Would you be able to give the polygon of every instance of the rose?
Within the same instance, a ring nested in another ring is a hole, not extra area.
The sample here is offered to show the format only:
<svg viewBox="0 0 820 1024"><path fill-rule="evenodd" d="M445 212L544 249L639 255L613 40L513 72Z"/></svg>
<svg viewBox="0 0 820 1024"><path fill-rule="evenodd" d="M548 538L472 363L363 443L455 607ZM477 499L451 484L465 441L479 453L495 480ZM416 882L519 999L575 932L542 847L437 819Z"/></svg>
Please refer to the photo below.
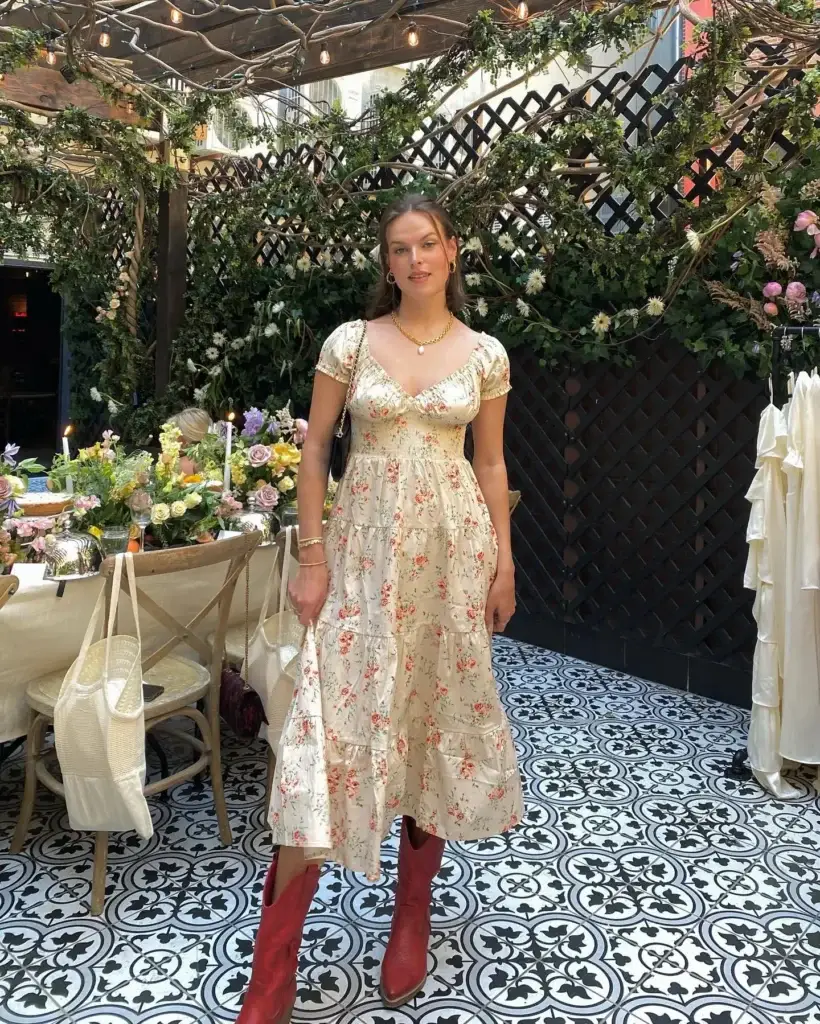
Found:
<svg viewBox="0 0 820 1024"><path fill-rule="evenodd" d="M260 468L264 466L270 461L271 455L271 450L268 446L260 444L252 445L248 452L248 460L251 466L255 468Z"/></svg>
<svg viewBox="0 0 820 1024"><path fill-rule="evenodd" d="M804 284L797 281L791 281L786 288L786 298L789 302L796 303L802 303L806 301L807 296L807 292Z"/></svg>
<svg viewBox="0 0 820 1024"><path fill-rule="evenodd" d="M158 503L153 506L151 512L151 522L155 525L160 525L167 521L170 517L171 513L169 506L165 503Z"/></svg>
<svg viewBox="0 0 820 1024"><path fill-rule="evenodd" d="M306 439L308 431L308 422L300 418L296 418L294 421L294 434L293 439L295 444L303 444Z"/></svg>
<svg viewBox="0 0 820 1024"><path fill-rule="evenodd" d="M0 503L8 501L12 495L12 487L8 477L4 476L0 476Z"/></svg>
<svg viewBox="0 0 820 1024"><path fill-rule="evenodd" d="M763 288L763 295L767 298L775 298L781 295L783 290L781 285L778 282L770 281Z"/></svg>
<svg viewBox="0 0 820 1024"><path fill-rule="evenodd" d="M26 486L22 479L13 475L7 475L4 479L8 482L11 488L11 492L12 496L18 496L24 494L26 491Z"/></svg>
<svg viewBox="0 0 820 1024"><path fill-rule="evenodd" d="M279 495L276 489L268 483L254 493L256 507L261 511L272 511L277 505L279 501Z"/></svg>
<svg viewBox="0 0 820 1024"><path fill-rule="evenodd" d="M764 312L769 316L777 316L779 311L776 303L772 302L767 302L763 307Z"/></svg>
<svg viewBox="0 0 820 1024"><path fill-rule="evenodd" d="M172 517L177 518L184 516L187 510L187 506L183 500L177 500L172 503L170 507L170 513Z"/></svg>
<svg viewBox="0 0 820 1024"><path fill-rule="evenodd" d="M282 493L286 493L294 489L294 482L291 476L285 476L280 480L278 482L277 487Z"/></svg>
<svg viewBox="0 0 820 1024"><path fill-rule="evenodd" d="M191 509L199 505L202 500L201 494L194 492L185 496L183 500L187 508Z"/></svg>

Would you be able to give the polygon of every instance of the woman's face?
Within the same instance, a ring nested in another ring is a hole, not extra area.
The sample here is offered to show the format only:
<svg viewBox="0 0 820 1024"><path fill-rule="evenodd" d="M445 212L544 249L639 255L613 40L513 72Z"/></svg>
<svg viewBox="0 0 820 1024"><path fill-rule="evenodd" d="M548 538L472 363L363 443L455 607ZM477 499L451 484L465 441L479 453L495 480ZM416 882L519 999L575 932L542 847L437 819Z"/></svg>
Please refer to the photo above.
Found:
<svg viewBox="0 0 820 1024"><path fill-rule="evenodd" d="M450 273L449 266L456 257L458 248L456 238L446 240L440 227L431 216L418 212L409 212L395 219L387 228L387 254L388 266L403 294L415 298L424 299L445 291Z"/></svg>

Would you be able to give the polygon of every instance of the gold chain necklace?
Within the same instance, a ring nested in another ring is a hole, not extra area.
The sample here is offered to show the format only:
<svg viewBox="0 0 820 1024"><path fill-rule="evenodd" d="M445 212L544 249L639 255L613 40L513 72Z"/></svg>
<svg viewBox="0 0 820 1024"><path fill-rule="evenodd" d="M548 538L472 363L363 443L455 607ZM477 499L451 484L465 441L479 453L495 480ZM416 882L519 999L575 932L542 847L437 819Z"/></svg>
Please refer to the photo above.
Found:
<svg viewBox="0 0 820 1024"><path fill-rule="evenodd" d="M394 324L401 334L417 346L418 355L423 355L426 347L436 344L442 340L448 334L452 327L454 322L454 315L450 312L447 325L439 335L425 342L423 342L416 338L403 327L395 311L390 314Z"/></svg>

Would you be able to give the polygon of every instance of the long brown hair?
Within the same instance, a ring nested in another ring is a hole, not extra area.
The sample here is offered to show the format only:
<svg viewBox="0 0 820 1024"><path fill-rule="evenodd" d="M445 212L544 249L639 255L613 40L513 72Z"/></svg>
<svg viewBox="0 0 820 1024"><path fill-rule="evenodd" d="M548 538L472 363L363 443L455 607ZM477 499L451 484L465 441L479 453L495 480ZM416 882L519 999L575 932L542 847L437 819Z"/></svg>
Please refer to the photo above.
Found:
<svg viewBox="0 0 820 1024"><path fill-rule="evenodd" d="M387 281L387 274L389 270L387 232L390 224L403 215L413 212L424 214L433 221L441 242L457 237L453 223L447 211L437 202L421 194L408 194L392 202L385 210L382 216L379 229L379 250L380 274L371 296L367 314L370 319L381 317L398 308L401 298L401 288ZM456 270L449 275L446 291L447 306L452 313L458 312L466 305L467 297L460 265L456 258Z"/></svg>

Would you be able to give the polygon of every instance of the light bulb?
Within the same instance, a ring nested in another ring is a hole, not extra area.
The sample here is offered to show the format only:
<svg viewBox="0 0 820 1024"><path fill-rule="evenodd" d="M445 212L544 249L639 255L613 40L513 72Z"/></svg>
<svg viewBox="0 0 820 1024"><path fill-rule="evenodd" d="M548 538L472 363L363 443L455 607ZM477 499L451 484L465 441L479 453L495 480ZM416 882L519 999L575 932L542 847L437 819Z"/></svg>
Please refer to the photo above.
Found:
<svg viewBox="0 0 820 1024"><path fill-rule="evenodd" d="M331 61L331 56L326 44L323 44L320 53L319 58L321 65L329 65Z"/></svg>
<svg viewBox="0 0 820 1024"><path fill-rule="evenodd" d="M517 14L518 18L522 21L526 21L529 16L529 8L526 0L520 0L517 6Z"/></svg>
<svg viewBox="0 0 820 1024"><path fill-rule="evenodd" d="M49 47L46 53L46 59L47 63L51 66L56 66L58 58L56 53L53 49Z"/></svg>
<svg viewBox="0 0 820 1024"><path fill-rule="evenodd" d="M183 20L183 13L178 9L172 6L170 13L170 20L173 24L178 25L182 24Z"/></svg>
<svg viewBox="0 0 820 1024"><path fill-rule="evenodd" d="M110 47L111 43L111 37L109 32L104 28L101 33L99 37L98 43L101 48L106 48Z"/></svg>
<svg viewBox="0 0 820 1024"><path fill-rule="evenodd" d="M5 73L0 72L0 83L3 83L5 80Z"/></svg>
<svg viewBox="0 0 820 1024"><path fill-rule="evenodd" d="M407 31L406 37L408 46L415 48L419 45L419 33L415 23L411 23Z"/></svg>

